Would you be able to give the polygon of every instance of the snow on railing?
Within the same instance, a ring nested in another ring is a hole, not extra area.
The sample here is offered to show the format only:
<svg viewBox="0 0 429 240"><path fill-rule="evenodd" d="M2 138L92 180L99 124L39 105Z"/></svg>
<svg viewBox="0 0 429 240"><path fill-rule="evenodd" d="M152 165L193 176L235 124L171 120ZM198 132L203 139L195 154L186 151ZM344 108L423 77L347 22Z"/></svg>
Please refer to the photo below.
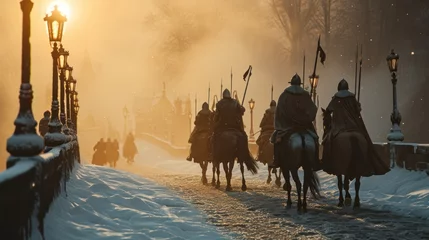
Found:
<svg viewBox="0 0 429 240"><path fill-rule="evenodd" d="M36 226L43 237L44 233L44 218L51 204L61 191L66 191L66 183L76 162L80 163L79 145L76 136L73 136L72 141L53 148L49 152L30 157L19 157L9 158L7 164L7 170L0 173L0 236L4 236L7 239L30 239L35 219L38 223Z"/></svg>

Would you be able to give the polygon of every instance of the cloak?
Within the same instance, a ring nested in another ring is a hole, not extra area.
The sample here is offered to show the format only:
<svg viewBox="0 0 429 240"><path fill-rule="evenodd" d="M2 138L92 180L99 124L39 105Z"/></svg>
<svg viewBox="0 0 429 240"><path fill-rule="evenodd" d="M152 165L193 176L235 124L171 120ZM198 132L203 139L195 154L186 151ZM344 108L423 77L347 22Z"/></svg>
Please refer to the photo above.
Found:
<svg viewBox="0 0 429 240"><path fill-rule="evenodd" d="M210 110L206 110L204 109L199 111L194 122L195 127L192 132L188 141L189 143L193 143L194 140L198 134L203 133L208 133L210 132L210 128L212 113Z"/></svg>
<svg viewBox="0 0 429 240"><path fill-rule="evenodd" d="M299 86L293 85L285 89L285 90L280 96L277 105L274 124L275 128L275 131L271 137L271 142L275 143L277 138L282 138L300 130L305 130L317 140L318 138L312 123L315 120L318 109L311 99L309 93Z"/></svg>
<svg viewBox="0 0 429 240"><path fill-rule="evenodd" d="M367 159L362 159L363 168L360 176L383 175L389 171L390 169L389 165L384 162L376 152L360 113L361 109L359 102L356 100L355 95L347 90L341 90L334 95L326 110L328 114L333 113L331 129L324 141L323 158L324 170L329 173L337 175L339 173L331 172L332 164L338 164L342 161L340 160L331 159L331 154L334 150L332 146L332 142L340 133L347 132L358 132L364 135L368 147ZM344 169L340 172L345 172L349 170ZM341 151L341 149L336 149L336 151ZM348 166L344 166L346 169Z"/></svg>
<svg viewBox="0 0 429 240"><path fill-rule="evenodd" d="M265 142L269 140L271 136L274 131L274 123L275 111L275 107L271 108L269 108L266 110L262 120L261 121L260 125L261 131L259 136L257 140L256 141L257 145L261 147L261 146L265 144Z"/></svg>

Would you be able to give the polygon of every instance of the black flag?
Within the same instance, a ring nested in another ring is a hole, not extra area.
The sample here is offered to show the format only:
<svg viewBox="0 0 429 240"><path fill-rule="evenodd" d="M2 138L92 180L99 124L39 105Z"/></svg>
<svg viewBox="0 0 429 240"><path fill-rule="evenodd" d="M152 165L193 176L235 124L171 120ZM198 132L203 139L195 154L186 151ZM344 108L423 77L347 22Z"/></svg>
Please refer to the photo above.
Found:
<svg viewBox="0 0 429 240"><path fill-rule="evenodd" d="M253 67L249 66L248 70L244 73L243 78L244 81L246 81L246 78L249 74L249 78L252 74L252 71L251 73L252 68Z"/></svg>
<svg viewBox="0 0 429 240"><path fill-rule="evenodd" d="M320 53L320 60L323 65L324 65L324 63L326 59L326 54L320 44L320 40L319 39L318 48L318 49Z"/></svg>

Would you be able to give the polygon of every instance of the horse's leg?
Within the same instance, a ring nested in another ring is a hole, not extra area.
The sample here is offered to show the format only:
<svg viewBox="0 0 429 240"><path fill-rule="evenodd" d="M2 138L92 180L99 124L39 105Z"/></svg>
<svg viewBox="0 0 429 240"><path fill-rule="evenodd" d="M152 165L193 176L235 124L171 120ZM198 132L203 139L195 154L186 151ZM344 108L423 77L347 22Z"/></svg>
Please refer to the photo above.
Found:
<svg viewBox="0 0 429 240"><path fill-rule="evenodd" d="M344 182L345 198L345 206L351 206L351 201L352 201L350 193L349 194L350 181L348 176L344 176Z"/></svg>
<svg viewBox="0 0 429 240"><path fill-rule="evenodd" d="M278 176L277 174L277 170L275 169L274 173L276 178L275 183L277 187L280 187L281 185L281 170L278 171Z"/></svg>
<svg viewBox="0 0 429 240"><path fill-rule="evenodd" d="M342 207L344 206L343 189L343 184L342 175L337 175L337 179L338 183L337 184L339 192L339 200L338 207Z"/></svg>
<svg viewBox="0 0 429 240"><path fill-rule="evenodd" d="M266 183L269 184L270 184L272 180L271 176L271 172L272 168L268 166L268 177Z"/></svg>
<svg viewBox="0 0 429 240"><path fill-rule="evenodd" d="M225 173L227 184L226 189L224 190L228 191L231 191L232 189L231 185L231 181L229 172L229 168L228 163L226 160L224 163L223 161L223 166ZM231 163L229 164L230 166L231 164Z"/></svg>
<svg viewBox="0 0 429 240"><path fill-rule="evenodd" d="M202 162L204 163L203 175L204 177L203 180L203 184L206 185L207 185L208 181L207 179L207 175L208 161L206 160Z"/></svg>
<svg viewBox="0 0 429 240"><path fill-rule="evenodd" d="M308 180L309 180L311 175L309 174L312 174L311 169L307 168L304 168L304 181L303 188L304 186L303 193L303 211L306 212L307 212L307 194L309 186L309 184Z"/></svg>
<svg viewBox="0 0 429 240"><path fill-rule="evenodd" d="M360 203L359 192L361 183L360 182L360 178L361 178L359 175L357 178L356 176L355 185L355 197L354 204L353 208L356 209L360 208Z"/></svg>
<svg viewBox="0 0 429 240"><path fill-rule="evenodd" d="M240 162L240 168L242 176L242 191L246 191L247 189L245 178L244 173L244 166L243 162Z"/></svg>
<svg viewBox="0 0 429 240"><path fill-rule="evenodd" d="M202 174L201 181L205 186L207 183L206 172L207 168L206 161L200 161L200 163L199 163L202 170Z"/></svg>
<svg viewBox="0 0 429 240"><path fill-rule="evenodd" d="M289 170L281 170L283 171L283 175L285 180L285 185L284 183L283 188L286 192L287 190L287 203L286 208L289 209L290 209L292 204L291 197L291 190L290 175Z"/></svg>
<svg viewBox="0 0 429 240"><path fill-rule="evenodd" d="M212 162L212 183L211 181L212 186L216 186L216 177L215 179L216 169L215 164L216 163Z"/></svg>
<svg viewBox="0 0 429 240"><path fill-rule="evenodd" d="M219 189L220 187L220 163L216 163L216 169L217 177L216 188Z"/></svg>
<svg viewBox="0 0 429 240"><path fill-rule="evenodd" d="M300 211L302 207L301 192L301 188L302 186L299 178L297 169L293 169L295 170L291 171L292 177L296 185L298 198L297 210Z"/></svg>

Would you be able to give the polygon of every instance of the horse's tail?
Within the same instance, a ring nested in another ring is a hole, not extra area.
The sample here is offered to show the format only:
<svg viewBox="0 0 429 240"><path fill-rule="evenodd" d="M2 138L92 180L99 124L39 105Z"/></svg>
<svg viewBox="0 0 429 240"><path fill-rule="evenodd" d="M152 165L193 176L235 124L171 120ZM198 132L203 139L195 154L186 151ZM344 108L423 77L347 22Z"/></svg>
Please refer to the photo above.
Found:
<svg viewBox="0 0 429 240"><path fill-rule="evenodd" d="M302 144L302 155L304 158L303 164L304 174L304 181L308 183L308 186L312 195L315 199L319 199L320 197L320 182L317 173L313 171L311 165L312 165L311 158L307 157L305 140L304 136L301 136Z"/></svg>
<svg viewBox="0 0 429 240"><path fill-rule="evenodd" d="M253 174L257 174L258 172L258 168L259 168L256 161L255 160L250 153L249 151L248 155L249 156L245 158L244 163L246 166L248 171L249 171Z"/></svg>

